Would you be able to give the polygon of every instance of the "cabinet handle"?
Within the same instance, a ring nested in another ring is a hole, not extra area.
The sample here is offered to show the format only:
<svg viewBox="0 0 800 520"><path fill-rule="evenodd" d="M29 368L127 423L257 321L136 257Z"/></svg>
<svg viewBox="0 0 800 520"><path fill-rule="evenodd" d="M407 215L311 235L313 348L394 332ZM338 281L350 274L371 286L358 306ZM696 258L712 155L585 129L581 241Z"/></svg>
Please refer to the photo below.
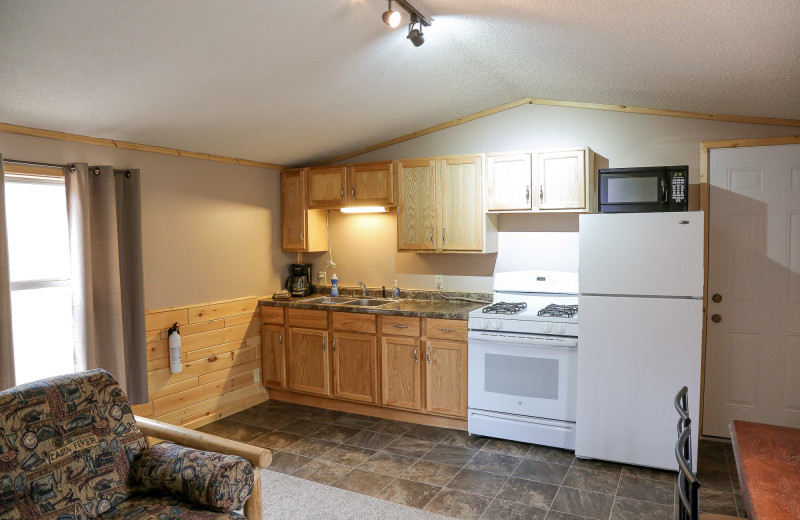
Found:
<svg viewBox="0 0 800 520"><path fill-rule="evenodd" d="M342 184L341 189L341 200L344 200L345 195L344 194L344 187Z"/></svg>
<svg viewBox="0 0 800 520"><path fill-rule="evenodd" d="M427 349L426 354L427 363L429 364L431 363L430 358L430 348L428 345Z"/></svg>
<svg viewBox="0 0 800 520"><path fill-rule="evenodd" d="M277 317L280 315L278 314L271 314L267 315L267 317Z"/></svg>
<svg viewBox="0 0 800 520"><path fill-rule="evenodd" d="M544 186L540 185L539 195L540 201L540 203L543 202L543 187Z"/></svg>
<svg viewBox="0 0 800 520"><path fill-rule="evenodd" d="M451 329L437 328L442 332L448 333L452 332L455 332L455 329Z"/></svg>
<svg viewBox="0 0 800 520"><path fill-rule="evenodd" d="M351 188L351 196L354 201L356 199L355 192L355 185L353 184Z"/></svg>
<svg viewBox="0 0 800 520"><path fill-rule="evenodd" d="M434 245L434 232L432 228L430 232L430 237L431 245Z"/></svg>
<svg viewBox="0 0 800 520"><path fill-rule="evenodd" d="M326 346L326 339L324 336L322 339L322 343L323 351L327 351Z"/></svg>
<svg viewBox="0 0 800 520"><path fill-rule="evenodd" d="M419 346L415 345L414 352L414 357L415 363L418 363L418 347Z"/></svg>
<svg viewBox="0 0 800 520"><path fill-rule="evenodd" d="M399 328L408 328L408 326L406 325L402 325L392 324L392 327Z"/></svg>
<svg viewBox="0 0 800 520"><path fill-rule="evenodd" d="M530 199L530 188L529 184L526 188L525 194L526 196L526 203L528 203Z"/></svg>
<svg viewBox="0 0 800 520"><path fill-rule="evenodd" d="M337 350L336 345L337 341L337 337L335 336L334 335L333 342L333 351L335 354Z"/></svg>
<svg viewBox="0 0 800 520"><path fill-rule="evenodd" d="M208 358L209 363L210 362L215 362L217 360L217 356L213 354Z"/></svg>
<svg viewBox="0 0 800 520"><path fill-rule="evenodd" d="M299 234L299 237L300 243L303 243L304 236L304 232L302 230Z"/></svg>
<svg viewBox="0 0 800 520"><path fill-rule="evenodd" d="M443 228L442 231L442 242L443 246L446 245L446 228Z"/></svg>
<svg viewBox="0 0 800 520"><path fill-rule="evenodd" d="M280 333L279 338L280 346L282 347L284 346L283 333Z"/></svg>

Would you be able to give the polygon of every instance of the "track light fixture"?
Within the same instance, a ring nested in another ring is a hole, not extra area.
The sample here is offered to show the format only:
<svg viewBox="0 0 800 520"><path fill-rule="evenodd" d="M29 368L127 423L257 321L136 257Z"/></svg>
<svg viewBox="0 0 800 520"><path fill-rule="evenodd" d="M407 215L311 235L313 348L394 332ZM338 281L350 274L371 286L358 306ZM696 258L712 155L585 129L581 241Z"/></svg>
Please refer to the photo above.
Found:
<svg viewBox="0 0 800 520"><path fill-rule="evenodd" d="M427 27L431 26L432 20L430 16L418 8L413 6L408 0L389 0L389 9L382 14L383 22L393 28L397 27L400 22L400 12L392 10L392 2L400 6L408 13L410 18L409 29L407 37L415 47L421 46L424 42L424 35L422 31L423 26Z"/></svg>
<svg viewBox="0 0 800 520"><path fill-rule="evenodd" d="M383 21L391 28L395 28L399 26L401 17L401 14L397 11L392 10L392 0L389 0L388 7L387 11L384 12L382 16Z"/></svg>

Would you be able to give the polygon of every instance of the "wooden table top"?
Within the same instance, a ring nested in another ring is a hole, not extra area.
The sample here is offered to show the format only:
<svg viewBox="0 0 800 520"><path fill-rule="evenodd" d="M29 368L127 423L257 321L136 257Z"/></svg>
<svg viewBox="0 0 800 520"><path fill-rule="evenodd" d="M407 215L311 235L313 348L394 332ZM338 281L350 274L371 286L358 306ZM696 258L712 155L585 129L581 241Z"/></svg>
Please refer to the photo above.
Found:
<svg viewBox="0 0 800 520"><path fill-rule="evenodd" d="M733 420L730 425L731 438L748 518L752 520L771 520L796 519L800 518L800 429Z"/></svg>

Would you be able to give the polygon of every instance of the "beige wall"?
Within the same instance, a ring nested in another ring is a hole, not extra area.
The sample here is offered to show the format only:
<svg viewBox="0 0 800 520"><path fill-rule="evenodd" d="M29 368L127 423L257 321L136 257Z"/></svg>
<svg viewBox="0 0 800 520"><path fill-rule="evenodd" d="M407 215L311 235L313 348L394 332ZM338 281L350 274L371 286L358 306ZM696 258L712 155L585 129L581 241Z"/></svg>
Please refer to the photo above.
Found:
<svg viewBox="0 0 800 520"><path fill-rule="evenodd" d="M497 152L530 149L551 149L588 146L609 161L609 167L685 164L690 165L690 182L696 184L700 179L700 141L793 135L797 132L796 128L746 124L539 105L526 105L408 141L348 160L354 162L482 152ZM490 291L493 270L544 269L577 270L577 215L501 215L500 220L499 253L494 255L418 254L396 252L395 216L354 216L331 212L330 227L340 284L353 286L359 278L371 286L389 285L397 278L401 287L434 289L434 274L445 274L445 290ZM323 254L306 254L305 261L313 261L315 273L324 267L327 256ZM689 208L698 207L695 199Z"/></svg>
<svg viewBox="0 0 800 520"><path fill-rule="evenodd" d="M145 308L149 310L272 293L279 288L286 271L286 264L294 258L280 251L279 175L276 171L215 162L10 134L0 132L0 151L5 158L53 163L86 162L90 164L109 164L119 168L141 168Z"/></svg>

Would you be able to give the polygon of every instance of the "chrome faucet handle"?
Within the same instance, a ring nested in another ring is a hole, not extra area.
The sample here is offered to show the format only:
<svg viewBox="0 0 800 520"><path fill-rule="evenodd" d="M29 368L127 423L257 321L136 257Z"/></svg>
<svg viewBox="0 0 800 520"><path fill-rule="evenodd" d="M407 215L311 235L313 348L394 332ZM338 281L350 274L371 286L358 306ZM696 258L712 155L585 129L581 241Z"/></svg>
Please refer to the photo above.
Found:
<svg viewBox="0 0 800 520"><path fill-rule="evenodd" d="M360 280L358 282L358 287L359 285L362 289L362 296L365 297L367 296L367 289L365 284Z"/></svg>

